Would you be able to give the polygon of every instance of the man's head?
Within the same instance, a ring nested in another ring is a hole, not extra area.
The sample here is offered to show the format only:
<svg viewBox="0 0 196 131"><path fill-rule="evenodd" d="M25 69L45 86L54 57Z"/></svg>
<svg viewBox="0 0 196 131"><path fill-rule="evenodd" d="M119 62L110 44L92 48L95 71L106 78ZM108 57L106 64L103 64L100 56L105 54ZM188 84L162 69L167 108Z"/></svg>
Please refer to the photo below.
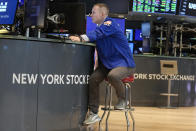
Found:
<svg viewBox="0 0 196 131"><path fill-rule="evenodd" d="M109 13L109 9L107 5L102 3L97 3L99 4L96 4L93 6L91 15L93 23L99 24L103 23L103 22L108 15Z"/></svg>

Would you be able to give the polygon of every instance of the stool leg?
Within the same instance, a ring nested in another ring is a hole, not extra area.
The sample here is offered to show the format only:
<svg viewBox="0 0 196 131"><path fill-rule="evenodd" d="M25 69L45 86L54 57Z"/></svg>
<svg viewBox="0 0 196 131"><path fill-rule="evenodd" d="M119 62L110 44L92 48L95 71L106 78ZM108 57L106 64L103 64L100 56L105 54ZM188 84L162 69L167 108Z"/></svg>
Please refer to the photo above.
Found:
<svg viewBox="0 0 196 131"><path fill-rule="evenodd" d="M107 102L108 94L109 86L106 87L105 98L105 108L104 106L105 110L104 108L104 113L103 113L100 121L99 122L99 131L101 131L101 123L106 113L108 106Z"/></svg>
<svg viewBox="0 0 196 131"><path fill-rule="evenodd" d="M110 84L109 88L110 90L109 101L109 105L108 112L106 120L106 131L108 131L108 121L110 114L111 107L112 103L112 88Z"/></svg>
<svg viewBox="0 0 196 131"><path fill-rule="evenodd" d="M133 111L129 111L132 121L133 124L132 131L135 131L135 122L132 112Z"/></svg>
<svg viewBox="0 0 196 131"><path fill-rule="evenodd" d="M135 122L134 117L132 113L131 99L131 87L129 83L127 86L128 88L129 86L129 110L130 108L129 113L130 115L132 120L133 126L132 124L133 128L132 126L132 131L135 131Z"/></svg>
<svg viewBox="0 0 196 131"><path fill-rule="evenodd" d="M127 124L127 131L129 131L129 128L130 124L127 111L125 111L125 115Z"/></svg>
<svg viewBox="0 0 196 131"><path fill-rule="evenodd" d="M128 87L126 83L125 86L125 103L126 101L125 107L125 111L126 109L125 114L127 125L127 131L129 131L130 121L129 123L128 113L126 112L128 112L127 108L128 94Z"/></svg>

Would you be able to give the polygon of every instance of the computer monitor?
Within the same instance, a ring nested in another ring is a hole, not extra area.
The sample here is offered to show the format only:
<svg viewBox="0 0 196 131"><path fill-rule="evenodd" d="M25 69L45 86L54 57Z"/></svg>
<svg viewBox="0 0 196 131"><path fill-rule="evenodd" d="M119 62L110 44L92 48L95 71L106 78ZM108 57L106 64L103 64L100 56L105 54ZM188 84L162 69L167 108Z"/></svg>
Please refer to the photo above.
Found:
<svg viewBox="0 0 196 131"><path fill-rule="evenodd" d="M150 28L150 22L145 22L141 24L142 30L142 37L147 38L151 37L150 36L151 31Z"/></svg>
<svg viewBox="0 0 196 131"><path fill-rule="evenodd" d="M127 39L129 42L133 41L133 29L126 29L126 35Z"/></svg>
<svg viewBox="0 0 196 131"><path fill-rule="evenodd" d="M118 23L124 33L125 33L125 19L123 18L111 18L114 20Z"/></svg>
<svg viewBox="0 0 196 131"><path fill-rule="evenodd" d="M47 4L47 0L26 0L25 3L25 10L24 25L26 27L35 26L40 28L44 28L45 20L46 16Z"/></svg>
<svg viewBox="0 0 196 131"><path fill-rule="evenodd" d="M96 24L92 22L92 18L89 16L87 16L86 23L86 32L88 32L93 31L96 27L97 25ZM114 20L118 23L121 28L124 33L125 31L125 19L119 18L111 18Z"/></svg>
<svg viewBox="0 0 196 131"><path fill-rule="evenodd" d="M135 29L135 41L142 41L143 39L142 38L142 34L141 29Z"/></svg>
<svg viewBox="0 0 196 131"><path fill-rule="evenodd" d="M135 12L140 12L155 13L159 13L174 14L174 15L176 14L177 4L177 0L133 0L132 11Z"/></svg>
<svg viewBox="0 0 196 131"><path fill-rule="evenodd" d="M20 7L24 5L24 0L19 0L19 7Z"/></svg>
<svg viewBox="0 0 196 131"><path fill-rule="evenodd" d="M90 32L94 30L95 30L95 29L97 25L98 24L96 24L92 22L92 18L90 16L86 16L86 33Z"/></svg>
<svg viewBox="0 0 196 131"><path fill-rule="evenodd" d="M192 16L196 16L196 0L180 0L180 1L179 15L185 15Z"/></svg>
<svg viewBox="0 0 196 131"><path fill-rule="evenodd" d="M56 28L59 30L64 29L62 30L67 30L66 34L67 33L72 34L84 34L86 31L85 27L86 23L85 3L76 2L58 1L51 1L49 4L49 9L50 13L49 15L59 14L63 14L64 16L64 24L54 24L50 23L50 25L48 27L49 30ZM51 32L50 30L49 32Z"/></svg>
<svg viewBox="0 0 196 131"><path fill-rule="evenodd" d="M133 54L134 44L135 43L129 43L129 47L131 52L131 54Z"/></svg>
<svg viewBox="0 0 196 131"><path fill-rule="evenodd" d="M17 5L18 0L0 0L0 25L10 25L14 23L15 13L16 13Z"/></svg>

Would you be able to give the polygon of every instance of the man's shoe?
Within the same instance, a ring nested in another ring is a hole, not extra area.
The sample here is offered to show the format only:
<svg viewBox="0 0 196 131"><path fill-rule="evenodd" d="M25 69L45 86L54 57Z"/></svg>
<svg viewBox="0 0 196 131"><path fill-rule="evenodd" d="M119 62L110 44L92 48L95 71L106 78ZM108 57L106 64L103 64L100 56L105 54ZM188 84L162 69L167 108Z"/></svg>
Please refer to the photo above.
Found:
<svg viewBox="0 0 196 131"><path fill-rule="evenodd" d="M119 110L121 110L126 109L126 108L129 103L127 100L127 102L123 99L119 100L118 102L114 107L114 109Z"/></svg>
<svg viewBox="0 0 196 131"><path fill-rule="evenodd" d="M97 115L99 114L95 114L92 112L90 112L88 118L82 123L88 125L88 124L92 124L101 120L101 118Z"/></svg>

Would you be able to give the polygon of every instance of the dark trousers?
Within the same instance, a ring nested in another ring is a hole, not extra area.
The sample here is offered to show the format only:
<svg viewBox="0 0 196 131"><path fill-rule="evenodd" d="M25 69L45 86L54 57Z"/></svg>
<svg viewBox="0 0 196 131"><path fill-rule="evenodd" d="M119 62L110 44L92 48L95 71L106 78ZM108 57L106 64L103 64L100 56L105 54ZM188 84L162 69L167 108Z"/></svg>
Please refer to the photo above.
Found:
<svg viewBox="0 0 196 131"><path fill-rule="evenodd" d="M108 80L115 89L118 99L125 99L125 91L123 82L121 80L126 77L129 76L134 73L135 69L135 68L120 67L114 68L110 70L111 69L108 69L102 65L99 65L98 67L93 73L90 77L89 82L89 110L93 112L94 113L98 113L99 105L99 85L106 77Z"/></svg>

